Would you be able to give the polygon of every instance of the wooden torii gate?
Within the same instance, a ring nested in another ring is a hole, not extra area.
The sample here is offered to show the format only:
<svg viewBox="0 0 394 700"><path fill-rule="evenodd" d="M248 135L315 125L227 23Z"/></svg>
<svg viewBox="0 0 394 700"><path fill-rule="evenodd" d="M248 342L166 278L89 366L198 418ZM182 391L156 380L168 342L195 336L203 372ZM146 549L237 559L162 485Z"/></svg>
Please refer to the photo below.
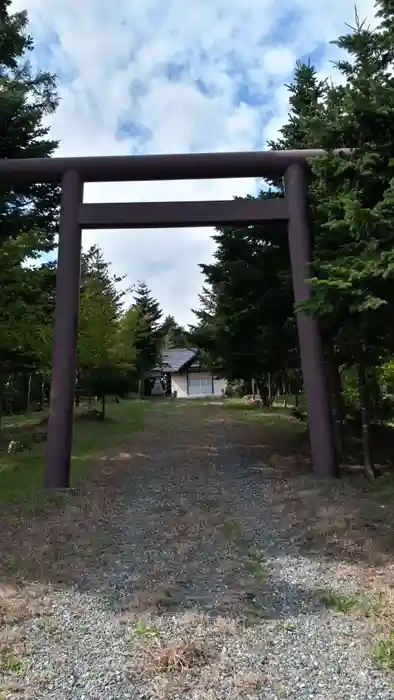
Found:
<svg viewBox="0 0 394 700"><path fill-rule="evenodd" d="M286 220L288 224L290 254L295 303L310 299L311 288L307 281L311 252L311 239L308 221L306 172L308 159L325 154L320 150L297 151L236 152L207 154L120 156L20 159L0 159L0 183L61 183L61 197L55 315L52 356L52 371L45 473L45 486L50 489L68 488L70 483L76 355L78 327L82 229L128 229L257 224L267 220ZM127 203L83 203L83 187L86 182L150 181L282 176L285 184L285 198L270 200L251 200ZM334 477L337 472L329 398L322 345L317 320L298 311L297 320L302 370L306 396L309 432L314 471L318 477Z"/></svg>

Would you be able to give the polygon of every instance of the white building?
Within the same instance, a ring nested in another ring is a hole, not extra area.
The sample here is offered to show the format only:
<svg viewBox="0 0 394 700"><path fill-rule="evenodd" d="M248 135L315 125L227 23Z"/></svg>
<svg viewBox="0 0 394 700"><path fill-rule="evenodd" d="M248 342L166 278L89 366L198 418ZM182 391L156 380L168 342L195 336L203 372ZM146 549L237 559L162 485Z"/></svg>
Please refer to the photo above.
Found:
<svg viewBox="0 0 394 700"><path fill-rule="evenodd" d="M152 395L163 395L163 390L160 381L161 376L165 374L170 375L171 381L171 393L176 393L178 398L197 397L220 396L224 393L227 383L225 379L216 377L212 372L204 371L199 362L199 354L197 349L171 349L162 352L162 366L154 370L151 376L156 378L155 384L152 390Z"/></svg>

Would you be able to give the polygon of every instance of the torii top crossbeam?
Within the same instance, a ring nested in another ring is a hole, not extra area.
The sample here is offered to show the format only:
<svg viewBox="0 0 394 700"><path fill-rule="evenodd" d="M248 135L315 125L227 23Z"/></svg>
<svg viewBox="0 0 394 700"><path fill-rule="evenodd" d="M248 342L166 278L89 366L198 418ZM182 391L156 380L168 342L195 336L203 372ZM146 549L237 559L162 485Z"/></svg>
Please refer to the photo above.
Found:
<svg viewBox="0 0 394 700"><path fill-rule="evenodd" d="M77 172L83 182L154 181L196 179L250 178L283 176L290 165L306 163L311 158L325 155L325 150L315 149L313 150L297 150L177 154L67 157L12 159L0 159L0 182L47 182L60 183L66 172L71 171ZM338 149L337 153L349 154L351 149Z"/></svg>

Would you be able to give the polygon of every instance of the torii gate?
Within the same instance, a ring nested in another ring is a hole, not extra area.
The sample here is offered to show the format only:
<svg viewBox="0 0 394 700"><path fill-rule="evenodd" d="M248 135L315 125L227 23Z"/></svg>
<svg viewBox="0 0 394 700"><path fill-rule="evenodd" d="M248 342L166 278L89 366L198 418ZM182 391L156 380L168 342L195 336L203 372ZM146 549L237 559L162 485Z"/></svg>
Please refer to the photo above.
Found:
<svg viewBox="0 0 394 700"><path fill-rule="evenodd" d="M51 384L45 472L45 486L50 489L68 488L70 483L76 355L78 327L82 229L135 228L155 228L257 224L264 220L288 220L290 255L295 303L310 299L310 284L306 281L311 255L311 239L308 221L306 171L308 159L325 154L322 150L238 152L208 154L121 156L20 159L0 159L0 183L61 183L61 202ZM284 177L285 195L283 199L251 200L127 203L83 203L84 182L103 182L268 177ZM297 311L297 321L303 378L306 396L310 442L315 475L321 477L333 477L337 474L330 405L322 344L317 322L313 317Z"/></svg>

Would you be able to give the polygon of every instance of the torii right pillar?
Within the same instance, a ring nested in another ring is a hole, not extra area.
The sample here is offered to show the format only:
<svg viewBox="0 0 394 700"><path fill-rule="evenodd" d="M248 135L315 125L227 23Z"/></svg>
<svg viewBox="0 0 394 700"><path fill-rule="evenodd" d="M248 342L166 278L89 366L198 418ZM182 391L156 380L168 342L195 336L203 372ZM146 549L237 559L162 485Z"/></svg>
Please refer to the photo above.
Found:
<svg viewBox="0 0 394 700"><path fill-rule="evenodd" d="M317 320L302 312L296 312L303 379L307 405L308 425L314 473L321 478L334 478L338 476L338 462L335 448L333 427L323 347ZM295 164L287 169L284 179L289 221L288 226L290 255L295 303L302 302L311 298L311 284L307 281L310 274L309 268L311 259L311 236L308 212L308 191L305 165Z"/></svg>

